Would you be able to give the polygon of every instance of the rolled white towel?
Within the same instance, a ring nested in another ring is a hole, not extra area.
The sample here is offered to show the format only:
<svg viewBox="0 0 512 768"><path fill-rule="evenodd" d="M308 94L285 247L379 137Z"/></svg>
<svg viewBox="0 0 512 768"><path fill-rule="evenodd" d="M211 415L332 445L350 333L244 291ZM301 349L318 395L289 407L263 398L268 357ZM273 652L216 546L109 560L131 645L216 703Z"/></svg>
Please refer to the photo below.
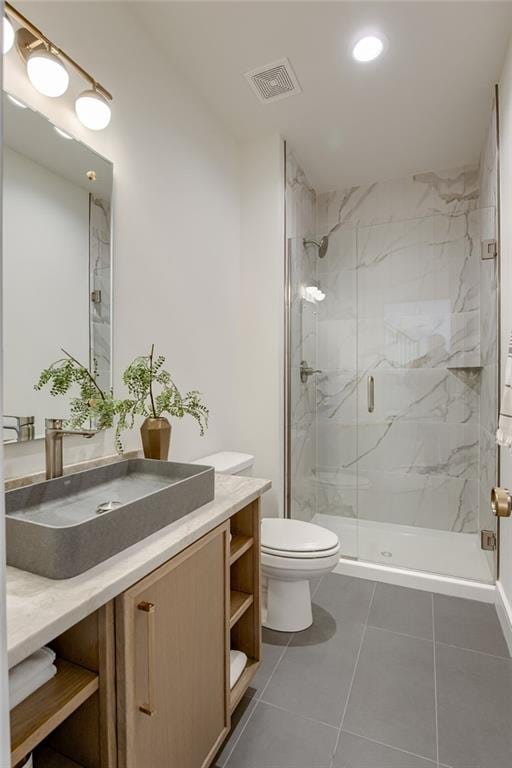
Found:
<svg viewBox="0 0 512 768"><path fill-rule="evenodd" d="M247 664L247 655L239 650L230 650L230 688L232 689L242 674Z"/></svg>
<svg viewBox="0 0 512 768"><path fill-rule="evenodd" d="M14 667L9 672L9 685L10 707L11 709L21 702L56 674L55 658L55 654L50 648L44 647Z"/></svg>

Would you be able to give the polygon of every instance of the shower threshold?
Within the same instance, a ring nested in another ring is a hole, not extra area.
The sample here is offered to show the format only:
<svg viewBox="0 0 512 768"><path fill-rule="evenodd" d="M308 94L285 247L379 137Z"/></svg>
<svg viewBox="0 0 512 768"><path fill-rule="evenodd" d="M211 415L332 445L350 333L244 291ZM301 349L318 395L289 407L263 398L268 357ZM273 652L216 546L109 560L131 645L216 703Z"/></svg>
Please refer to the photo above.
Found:
<svg viewBox="0 0 512 768"><path fill-rule="evenodd" d="M476 534L461 533L424 528L323 514L316 514L312 521L335 532L340 539L342 555L337 572L364 578L373 578L390 583L492 602L494 601L494 579L487 554L480 549L480 537Z"/></svg>

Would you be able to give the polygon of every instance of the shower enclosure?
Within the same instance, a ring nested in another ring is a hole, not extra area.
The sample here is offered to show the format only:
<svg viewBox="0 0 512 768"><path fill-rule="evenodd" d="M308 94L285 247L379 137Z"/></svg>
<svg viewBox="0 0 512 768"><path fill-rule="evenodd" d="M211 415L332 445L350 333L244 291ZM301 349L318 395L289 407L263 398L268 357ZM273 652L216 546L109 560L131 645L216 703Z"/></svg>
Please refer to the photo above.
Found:
<svg viewBox="0 0 512 768"><path fill-rule="evenodd" d="M344 220L336 193L318 201L317 220L328 234L328 247L322 248L322 235L289 239L287 258L287 453L286 503L288 516L321 524L339 534L343 557L491 583L495 577L495 553L481 550L481 530L494 532L494 520L489 510L489 490L496 484L497 456L495 437L498 407L496 206L481 207L482 194L473 193L478 173L463 171L455 190L445 197L435 179L411 178L411 202L406 191L385 215L381 209L391 205L390 184L379 200L381 210L374 223L365 221L364 212ZM368 198L385 191L375 184L361 201L368 208ZM435 194L451 202L443 207L433 200ZM427 203L417 195L430 189Z"/></svg>

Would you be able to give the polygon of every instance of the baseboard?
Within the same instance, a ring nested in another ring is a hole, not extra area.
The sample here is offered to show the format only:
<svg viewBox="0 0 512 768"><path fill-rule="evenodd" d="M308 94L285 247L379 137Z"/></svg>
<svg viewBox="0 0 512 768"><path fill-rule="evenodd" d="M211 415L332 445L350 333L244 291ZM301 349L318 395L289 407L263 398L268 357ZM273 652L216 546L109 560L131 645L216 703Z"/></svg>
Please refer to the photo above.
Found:
<svg viewBox="0 0 512 768"><path fill-rule="evenodd" d="M333 572L358 578L362 578L447 595L465 598L488 603L496 603L496 589L494 585L463 579L438 575L425 572L386 566L348 559L342 557Z"/></svg>
<svg viewBox="0 0 512 768"><path fill-rule="evenodd" d="M512 657L512 605L505 592L499 580L496 585L496 608L501 626L508 646L509 652Z"/></svg>

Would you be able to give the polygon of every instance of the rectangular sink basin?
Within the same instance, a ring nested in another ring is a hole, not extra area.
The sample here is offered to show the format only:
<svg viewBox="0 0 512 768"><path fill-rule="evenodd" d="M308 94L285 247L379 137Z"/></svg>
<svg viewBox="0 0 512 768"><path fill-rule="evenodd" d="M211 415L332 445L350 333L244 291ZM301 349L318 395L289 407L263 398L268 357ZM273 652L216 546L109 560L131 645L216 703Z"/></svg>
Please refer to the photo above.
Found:
<svg viewBox="0 0 512 768"><path fill-rule="evenodd" d="M214 468L199 465L142 459L132 459L12 490L6 493L6 530L7 564L52 579L66 579L82 573L214 499Z"/></svg>

